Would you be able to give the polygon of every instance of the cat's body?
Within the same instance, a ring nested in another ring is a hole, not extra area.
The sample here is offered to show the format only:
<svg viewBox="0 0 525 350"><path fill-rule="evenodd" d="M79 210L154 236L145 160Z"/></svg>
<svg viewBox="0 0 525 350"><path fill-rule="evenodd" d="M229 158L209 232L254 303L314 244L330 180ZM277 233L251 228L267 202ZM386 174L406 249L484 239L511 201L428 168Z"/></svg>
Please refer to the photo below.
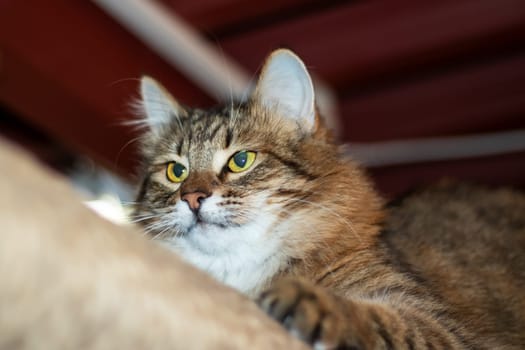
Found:
<svg viewBox="0 0 525 350"><path fill-rule="evenodd" d="M278 51L267 62L253 96L247 103L207 112L181 107L150 79L143 80L142 93L150 131L144 141L145 173L135 215L153 235L189 261L225 283L258 300L262 308L301 338L319 348L381 349L458 348L496 348L516 349L525 347L525 253L525 195L502 190L490 193L482 189L450 186L421 192L386 208L361 169L345 158L322 124L315 111L311 82L301 62L288 51Z"/></svg>
<svg viewBox="0 0 525 350"><path fill-rule="evenodd" d="M407 274L433 298L445 306L444 318L453 319L470 344L475 344L475 348L513 348L525 348L525 194L507 189L490 189L467 185L441 184L413 194L389 208L390 213L381 240L395 269Z"/></svg>

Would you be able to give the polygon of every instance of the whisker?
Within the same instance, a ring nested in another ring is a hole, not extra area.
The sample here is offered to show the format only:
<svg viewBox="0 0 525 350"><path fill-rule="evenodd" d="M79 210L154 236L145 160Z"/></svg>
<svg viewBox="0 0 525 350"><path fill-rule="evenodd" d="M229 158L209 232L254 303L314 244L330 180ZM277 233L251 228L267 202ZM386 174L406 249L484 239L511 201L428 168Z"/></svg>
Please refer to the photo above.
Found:
<svg viewBox="0 0 525 350"><path fill-rule="evenodd" d="M303 203L322 210L328 215L336 217L337 219L348 227L350 231L361 244L362 242L360 237L357 233L350 220L338 214L335 210L321 204L302 199L294 198L289 198L288 201L293 201ZM287 209L282 208L283 211Z"/></svg>
<svg viewBox="0 0 525 350"><path fill-rule="evenodd" d="M151 238L153 240L157 239L163 234L172 228L172 226L168 225L164 222L160 221L148 226L146 226L145 233L149 235L153 234Z"/></svg>
<svg viewBox="0 0 525 350"><path fill-rule="evenodd" d="M136 223L156 218L160 218L160 216L158 215L147 215L149 216L135 217L134 218L129 220L130 223Z"/></svg>
<svg viewBox="0 0 525 350"><path fill-rule="evenodd" d="M139 136L132 139L127 142L122 146L117 154L115 162L115 165L118 169L118 164L120 160L120 157L125 148L137 141L139 141L142 137L143 136Z"/></svg>
<svg viewBox="0 0 525 350"><path fill-rule="evenodd" d="M166 227L161 231L154 235L154 236L150 239L155 240L163 238L163 235L170 230L173 229L172 225L166 225Z"/></svg>
<svg viewBox="0 0 525 350"><path fill-rule="evenodd" d="M108 84L107 87L112 87L117 84L119 84L123 82L127 82L131 81L135 82L139 82L142 80L140 79L135 77L132 77L128 78L124 78L118 79Z"/></svg>

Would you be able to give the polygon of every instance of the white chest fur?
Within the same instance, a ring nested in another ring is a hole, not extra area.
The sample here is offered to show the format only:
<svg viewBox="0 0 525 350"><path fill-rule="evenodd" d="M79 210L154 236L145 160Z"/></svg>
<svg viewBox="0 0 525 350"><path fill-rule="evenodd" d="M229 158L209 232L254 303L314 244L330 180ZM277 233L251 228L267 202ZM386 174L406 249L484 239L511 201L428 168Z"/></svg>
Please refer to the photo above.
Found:
<svg viewBox="0 0 525 350"><path fill-rule="evenodd" d="M197 227L190 233L182 237L176 237L162 242L180 255L186 261L207 272L216 279L248 295L254 296L259 292L261 287L280 270L286 260L280 252L281 238L268 233L275 220L262 215L256 220L246 225L231 228L211 227Z"/></svg>

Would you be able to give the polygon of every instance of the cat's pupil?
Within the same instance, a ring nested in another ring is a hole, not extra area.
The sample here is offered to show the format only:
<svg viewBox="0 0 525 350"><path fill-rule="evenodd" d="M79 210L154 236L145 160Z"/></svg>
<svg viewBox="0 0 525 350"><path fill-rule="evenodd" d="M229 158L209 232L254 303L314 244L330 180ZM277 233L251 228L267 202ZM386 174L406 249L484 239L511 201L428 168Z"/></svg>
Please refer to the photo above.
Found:
<svg viewBox="0 0 525 350"><path fill-rule="evenodd" d="M238 152L234 157L234 161L237 166L241 168L242 168L246 165L248 157L248 156L246 152Z"/></svg>
<svg viewBox="0 0 525 350"><path fill-rule="evenodd" d="M173 173L176 177L180 177L185 173L186 169L182 164L176 163L175 163L173 167Z"/></svg>

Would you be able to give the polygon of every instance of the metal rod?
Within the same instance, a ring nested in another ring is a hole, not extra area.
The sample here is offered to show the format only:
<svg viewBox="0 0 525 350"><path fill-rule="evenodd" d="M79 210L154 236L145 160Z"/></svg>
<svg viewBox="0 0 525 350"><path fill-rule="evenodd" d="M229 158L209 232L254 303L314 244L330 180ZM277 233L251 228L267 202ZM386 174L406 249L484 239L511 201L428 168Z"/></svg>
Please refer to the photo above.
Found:
<svg viewBox="0 0 525 350"><path fill-rule="evenodd" d="M249 76L242 67L220 53L207 42L181 18L158 2L145 0L92 0L101 8L171 64L176 67L210 95L221 101L227 101L232 98L239 99L243 98L249 88L250 82Z"/></svg>
<svg viewBox="0 0 525 350"><path fill-rule="evenodd" d="M360 162L365 166L374 167L386 166L402 164L478 157L525 151L525 129L512 131L461 136L389 141L385 142L363 143L350 143L345 145L346 153L352 158Z"/></svg>

